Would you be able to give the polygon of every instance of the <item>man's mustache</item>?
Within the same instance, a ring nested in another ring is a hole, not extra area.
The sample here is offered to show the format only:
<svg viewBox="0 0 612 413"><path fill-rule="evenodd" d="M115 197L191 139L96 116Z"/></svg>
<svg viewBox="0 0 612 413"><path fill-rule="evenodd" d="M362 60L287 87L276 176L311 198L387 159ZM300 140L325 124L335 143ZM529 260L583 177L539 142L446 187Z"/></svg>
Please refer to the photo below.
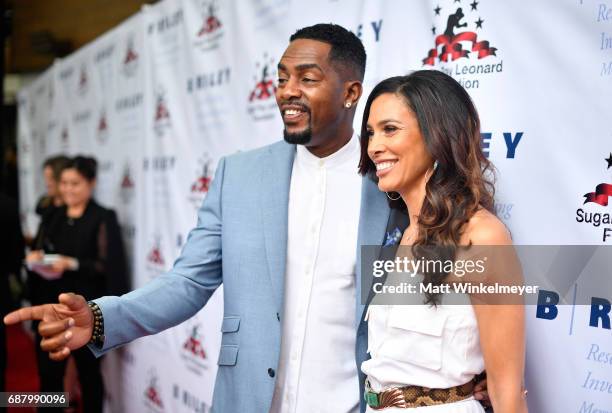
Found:
<svg viewBox="0 0 612 413"><path fill-rule="evenodd" d="M283 101L285 102L280 102L279 106L281 110L281 111L286 109L286 107L298 108L305 112L310 113L310 108L305 103L297 101Z"/></svg>

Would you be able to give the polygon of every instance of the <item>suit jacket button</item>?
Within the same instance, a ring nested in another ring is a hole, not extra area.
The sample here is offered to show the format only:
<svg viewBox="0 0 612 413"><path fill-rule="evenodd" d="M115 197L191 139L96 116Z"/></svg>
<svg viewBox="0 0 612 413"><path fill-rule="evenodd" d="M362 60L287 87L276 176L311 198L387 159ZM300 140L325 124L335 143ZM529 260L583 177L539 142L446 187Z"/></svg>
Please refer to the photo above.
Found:
<svg viewBox="0 0 612 413"><path fill-rule="evenodd" d="M275 372L274 369L270 368L268 370L268 374L270 377L274 377L275 376Z"/></svg>
<svg viewBox="0 0 612 413"><path fill-rule="evenodd" d="M277 311L276 316L278 321L280 321L280 315Z"/></svg>

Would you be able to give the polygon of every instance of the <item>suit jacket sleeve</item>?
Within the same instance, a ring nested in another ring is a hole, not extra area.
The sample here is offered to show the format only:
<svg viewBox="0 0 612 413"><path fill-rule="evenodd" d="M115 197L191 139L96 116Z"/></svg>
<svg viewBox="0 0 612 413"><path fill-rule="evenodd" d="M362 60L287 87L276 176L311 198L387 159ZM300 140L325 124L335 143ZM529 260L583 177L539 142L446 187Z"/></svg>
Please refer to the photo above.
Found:
<svg viewBox="0 0 612 413"><path fill-rule="evenodd" d="M89 346L96 356L100 356L111 349L143 336L155 334L189 319L203 307L222 282L222 193L225 162L222 158L218 164L214 180L206 197L198 212L198 224L190 233L180 256L175 262L172 269L144 286L121 297L109 296L94 300L101 309L104 319L105 344L101 350Z"/></svg>

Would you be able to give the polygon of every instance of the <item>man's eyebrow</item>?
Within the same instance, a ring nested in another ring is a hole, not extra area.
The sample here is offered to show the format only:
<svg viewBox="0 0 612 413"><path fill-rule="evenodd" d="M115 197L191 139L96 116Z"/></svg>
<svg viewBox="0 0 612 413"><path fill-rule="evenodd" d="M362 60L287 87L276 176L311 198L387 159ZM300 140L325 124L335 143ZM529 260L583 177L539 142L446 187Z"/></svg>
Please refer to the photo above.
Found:
<svg viewBox="0 0 612 413"><path fill-rule="evenodd" d="M317 69L320 71L322 71L321 67L318 64L314 63L308 63L306 64L301 64L296 66L296 69L300 71L302 71L310 69Z"/></svg>
<svg viewBox="0 0 612 413"><path fill-rule="evenodd" d="M306 64L302 64L295 66L296 70L301 71L307 70L310 69L316 69L320 71L322 71L322 69L318 64L314 63L304 63ZM278 70L282 70L287 71L287 67L283 64L279 62L277 66Z"/></svg>

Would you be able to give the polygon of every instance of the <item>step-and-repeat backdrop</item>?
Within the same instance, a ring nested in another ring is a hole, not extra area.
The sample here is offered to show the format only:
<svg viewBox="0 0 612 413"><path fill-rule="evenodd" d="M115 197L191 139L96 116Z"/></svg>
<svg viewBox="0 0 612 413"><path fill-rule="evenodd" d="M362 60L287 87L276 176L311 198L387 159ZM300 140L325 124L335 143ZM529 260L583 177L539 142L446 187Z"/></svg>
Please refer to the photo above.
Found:
<svg viewBox="0 0 612 413"><path fill-rule="evenodd" d="M141 286L170 267L185 241L221 156L261 146L282 139L282 126L274 98L277 63L295 29L320 22L337 22L360 36L368 53L365 94L381 79L422 68L442 70L456 78L474 98L482 118L482 146L498 170L497 212L512 232L516 244L611 244L612 140L612 0L548 0L503 2L488 0L407 1L403 0L263 0L241 1L166 0L150 6L70 56L57 62L19 94L19 152L21 203L25 230L36 232L35 201L44 191L41 166L44 158L58 153L95 155L99 162L97 200L118 212L130 257L134 286ZM210 409L220 337L222 297L218 292L204 310L183 324L155 336L141 339L109 355L104 362L109 412L206 412ZM567 305L547 312L528 307L527 389L530 408L535 412L612 412L612 334L605 316L591 323L592 307ZM601 291L599 304L612 299L612 291ZM580 285L574 283L559 295L571 295Z"/></svg>

